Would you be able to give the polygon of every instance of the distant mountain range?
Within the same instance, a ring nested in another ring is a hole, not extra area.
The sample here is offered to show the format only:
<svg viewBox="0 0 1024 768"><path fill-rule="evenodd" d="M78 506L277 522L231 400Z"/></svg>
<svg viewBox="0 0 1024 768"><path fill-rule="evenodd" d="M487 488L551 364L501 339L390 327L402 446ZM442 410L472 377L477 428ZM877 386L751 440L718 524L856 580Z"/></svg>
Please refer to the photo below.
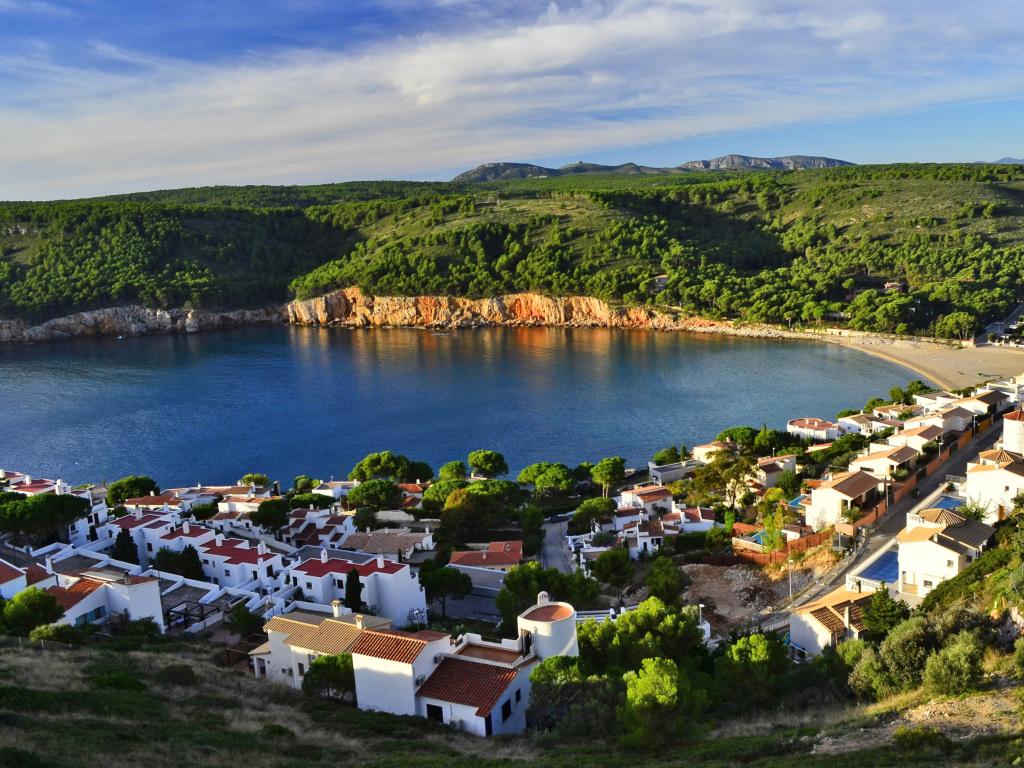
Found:
<svg viewBox="0 0 1024 768"><path fill-rule="evenodd" d="M993 162L996 164L1024 164L1024 159L1020 158L1007 157L1003 157Z"/></svg>
<svg viewBox="0 0 1024 768"><path fill-rule="evenodd" d="M854 165L849 162L832 158L800 155L766 158L730 154L708 160L687 161L678 166L665 168L643 166L632 163L617 165L604 165L580 162L573 163L557 168L548 168L534 164L505 162L484 164L456 176L453 181L466 183L529 178L567 176L596 173L611 173L636 175L678 173L688 171L711 170L797 170L827 168Z"/></svg>

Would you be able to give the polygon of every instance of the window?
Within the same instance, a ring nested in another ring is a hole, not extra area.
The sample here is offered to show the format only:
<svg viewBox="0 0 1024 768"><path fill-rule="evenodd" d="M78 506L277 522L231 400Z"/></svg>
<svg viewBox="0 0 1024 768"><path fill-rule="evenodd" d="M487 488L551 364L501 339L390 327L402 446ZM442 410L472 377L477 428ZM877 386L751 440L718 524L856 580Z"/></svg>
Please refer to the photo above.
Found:
<svg viewBox="0 0 1024 768"><path fill-rule="evenodd" d="M153 547L152 543L147 543L147 551L151 552L153 551Z"/></svg>
<svg viewBox="0 0 1024 768"><path fill-rule="evenodd" d="M933 584L931 580L924 580L922 585L926 588L931 588Z"/></svg>
<svg viewBox="0 0 1024 768"><path fill-rule="evenodd" d="M305 587L306 590L312 590L313 587L312 582L306 582Z"/></svg>
<svg viewBox="0 0 1024 768"><path fill-rule="evenodd" d="M954 565L954 561L952 560L947 560L947 568L953 568Z"/></svg>
<svg viewBox="0 0 1024 768"><path fill-rule="evenodd" d="M505 721L511 716L512 712L512 703L511 699L504 701L501 710L502 720Z"/></svg>
<svg viewBox="0 0 1024 768"><path fill-rule="evenodd" d="M305 676L304 675L305 671L305 667L303 663L302 664L301 662L297 664L298 673L299 677Z"/></svg>
<svg viewBox="0 0 1024 768"><path fill-rule="evenodd" d="M441 706L433 704L427 704L426 709L426 717L437 722L443 722L443 711Z"/></svg>

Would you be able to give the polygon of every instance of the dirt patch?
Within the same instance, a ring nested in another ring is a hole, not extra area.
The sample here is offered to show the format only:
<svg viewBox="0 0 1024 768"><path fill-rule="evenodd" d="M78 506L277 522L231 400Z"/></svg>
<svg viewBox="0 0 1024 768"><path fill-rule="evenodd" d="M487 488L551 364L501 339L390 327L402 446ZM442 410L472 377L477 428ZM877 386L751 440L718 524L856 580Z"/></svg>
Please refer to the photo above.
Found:
<svg viewBox="0 0 1024 768"><path fill-rule="evenodd" d="M1019 732L1021 719L1020 686L1005 686L968 696L948 699L936 699L909 709L896 719L872 728L858 728L841 734L825 736L815 744L811 754L839 754L884 746L892 741L893 734L901 726L927 726L938 729L948 738L956 740L973 738L981 735Z"/></svg>
<svg viewBox="0 0 1024 768"><path fill-rule="evenodd" d="M760 570L750 566L741 565L724 567L701 564L691 564L681 567L690 581L684 600L689 604L705 603L704 616L711 623L714 634L725 635L732 629L748 627L765 607L771 604L774 593L770 582Z"/></svg>

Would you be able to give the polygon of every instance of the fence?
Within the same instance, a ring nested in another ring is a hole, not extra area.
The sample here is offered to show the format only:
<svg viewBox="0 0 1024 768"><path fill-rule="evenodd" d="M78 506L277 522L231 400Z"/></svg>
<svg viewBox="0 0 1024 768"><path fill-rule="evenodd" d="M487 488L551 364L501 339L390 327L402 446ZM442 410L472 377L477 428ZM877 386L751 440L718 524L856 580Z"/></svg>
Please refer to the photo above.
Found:
<svg viewBox="0 0 1024 768"><path fill-rule="evenodd" d="M53 651L70 651L77 650L76 646L44 639L31 640L27 638L15 636L0 636L0 648L10 648L22 650Z"/></svg>
<svg viewBox="0 0 1024 768"><path fill-rule="evenodd" d="M742 561L763 566L784 562L794 553L808 550L830 540L832 535L832 529L825 529L823 531L786 542L786 546L782 550L771 552L765 552L761 549L757 549L758 545L740 540L733 539L733 560L730 564ZM706 557L705 563L709 563Z"/></svg>

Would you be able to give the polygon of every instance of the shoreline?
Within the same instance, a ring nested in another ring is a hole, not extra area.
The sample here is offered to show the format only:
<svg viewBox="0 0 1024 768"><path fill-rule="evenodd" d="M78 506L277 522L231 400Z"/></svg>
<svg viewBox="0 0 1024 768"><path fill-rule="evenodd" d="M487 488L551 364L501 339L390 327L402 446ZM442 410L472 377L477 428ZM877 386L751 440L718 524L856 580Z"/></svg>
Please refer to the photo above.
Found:
<svg viewBox="0 0 1024 768"><path fill-rule="evenodd" d="M20 320L0 320L0 343L29 344L85 338L187 334L247 326L279 324L316 327L374 328L399 327L447 331L488 327L526 328L535 327L597 328L691 333L706 338L711 336L825 342L853 348L898 366L940 388L953 389L1019 374L1024 370L1024 350L999 347L964 345L937 339L893 336L838 328L794 329L762 324L742 324L687 315L672 310L645 306L629 307L609 304L593 297L554 297L528 293L473 299L439 296L369 296L356 288L346 288L312 299L291 301L280 307L231 311L175 309L163 310L130 305L80 312L35 324Z"/></svg>

